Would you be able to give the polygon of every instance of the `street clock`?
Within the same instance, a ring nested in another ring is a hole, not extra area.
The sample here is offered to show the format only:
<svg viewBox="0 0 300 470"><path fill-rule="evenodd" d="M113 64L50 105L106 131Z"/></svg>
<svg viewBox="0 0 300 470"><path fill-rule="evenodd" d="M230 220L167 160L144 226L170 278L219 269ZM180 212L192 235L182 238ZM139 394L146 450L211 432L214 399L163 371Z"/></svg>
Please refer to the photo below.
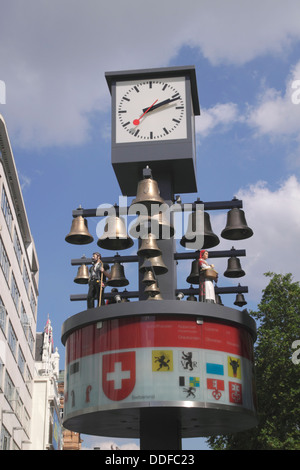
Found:
<svg viewBox="0 0 300 470"><path fill-rule="evenodd" d="M112 72L107 72L105 76L112 96L112 149L111 159L122 193L131 196L135 194L137 184L141 177L143 168L147 165L152 169L153 177L157 173L163 173L172 174L173 188L175 193L197 192L194 117L200 113L195 72L194 67L172 67L166 68Z"/></svg>

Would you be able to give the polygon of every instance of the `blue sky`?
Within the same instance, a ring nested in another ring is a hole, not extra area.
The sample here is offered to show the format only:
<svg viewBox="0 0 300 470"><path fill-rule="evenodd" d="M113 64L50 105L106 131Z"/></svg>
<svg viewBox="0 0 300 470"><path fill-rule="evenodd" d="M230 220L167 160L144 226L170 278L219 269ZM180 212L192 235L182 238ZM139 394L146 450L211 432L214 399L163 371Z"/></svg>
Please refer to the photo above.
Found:
<svg viewBox="0 0 300 470"><path fill-rule="evenodd" d="M90 256L97 244L80 247L69 245L63 240L71 227L72 211L80 204L85 208L94 208L101 204L118 202L120 192L110 161L110 95L104 75L108 71L190 65L194 65L196 70L201 116L196 118L198 194L182 195L183 202L192 202L198 197L205 201L229 200L236 196L242 198L248 224L255 233L251 239L235 243L235 248L247 249L247 257L240 260L247 275L239 281L250 288L245 296L250 309L255 309L267 280L262 273L267 271L292 272L295 280L300 278L298 247L300 230L300 105L293 102L293 83L300 78L300 3L296 0L237 1L168 0L137 3L131 0L126 2L90 0L26 0L0 0L0 79L6 84L6 103L0 105L0 112L6 121L40 264L40 292L38 312L38 330L42 331L49 313L54 329L55 343L61 353L63 369L64 352L60 340L61 325L67 317L85 309L85 303L69 301L70 294L81 293L85 289L73 283L77 270L69 261L84 255ZM220 234L225 225L227 211L211 214L213 231ZM184 281L190 271L190 262L181 262L179 268L180 287L188 287ZM125 275L132 280L130 288L135 289L136 276L133 266L127 266ZM233 306L235 295L222 295L223 304ZM214 262L220 274L227 266L225 258ZM89 219L89 229L96 239L96 220ZM232 244L222 239L217 249L230 249ZM221 277L218 286L230 286L231 280ZM136 246L125 254L135 254ZM199 441L192 444L187 444L199 448Z"/></svg>

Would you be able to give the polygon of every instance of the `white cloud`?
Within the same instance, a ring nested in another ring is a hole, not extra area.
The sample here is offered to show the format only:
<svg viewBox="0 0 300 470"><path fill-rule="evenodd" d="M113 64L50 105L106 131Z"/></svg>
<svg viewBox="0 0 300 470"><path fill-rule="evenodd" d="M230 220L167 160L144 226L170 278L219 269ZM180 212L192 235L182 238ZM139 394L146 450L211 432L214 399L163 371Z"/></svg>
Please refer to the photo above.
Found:
<svg viewBox="0 0 300 470"><path fill-rule="evenodd" d="M183 45L196 46L213 65L222 62L241 64L267 53L281 54L294 42L300 38L300 3L296 0L281 2L272 0L244 2L236 0L212 0L208 1L190 0L185 4L176 0L153 0L150 7L145 1L137 6L135 0L103 2L98 0L58 1L15 0L2 6L0 22L0 44L1 78L6 84L6 104L3 113L9 127L14 143L29 147L84 143L89 137L89 113L109 110L110 97L104 76L104 71L165 66L173 59ZM218 116L213 115L212 119L217 120Z"/></svg>
<svg viewBox="0 0 300 470"><path fill-rule="evenodd" d="M235 244L235 248L246 248L247 256L241 260L243 268L246 273L245 280L249 286L249 299L260 300L261 296L261 291L269 281L262 274L269 271L280 273L292 273L295 281L300 281L299 247L300 233L300 183L294 175L281 184L279 188L273 191L268 188L266 183L260 182L246 189L241 189L236 196L242 199L248 225L253 229L254 233L253 237Z"/></svg>
<svg viewBox="0 0 300 470"><path fill-rule="evenodd" d="M196 119L196 133L203 137L205 137L209 134L215 129L218 128L218 130L223 129L221 130L227 129L237 121L239 120L238 112L238 108L236 104L232 103L227 103L223 104L216 104L213 108L205 109L201 110L201 117L198 119Z"/></svg>
<svg viewBox="0 0 300 470"><path fill-rule="evenodd" d="M293 83L300 78L300 60L293 68L286 82L286 87L284 93L271 88L266 89L259 98L258 104L250 108L247 119L248 124L255 129L258 135L267 135L275 139L281 138L285 136L293 136L298 140L300 135L300 104L295 104L293 97L297 91L293 87Z"/></svg>

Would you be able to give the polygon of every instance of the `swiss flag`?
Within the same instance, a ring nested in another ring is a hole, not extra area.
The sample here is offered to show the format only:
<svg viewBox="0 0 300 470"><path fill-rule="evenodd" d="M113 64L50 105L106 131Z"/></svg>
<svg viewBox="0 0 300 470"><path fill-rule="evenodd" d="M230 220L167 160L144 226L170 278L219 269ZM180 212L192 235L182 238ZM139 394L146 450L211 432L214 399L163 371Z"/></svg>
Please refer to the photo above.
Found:
<svg viewBox="0 0 300 470"><path fill-rule="evenodd" d="M136 366L135 351L130 351L128 352L120 352L104 355L102 359L102 385L104 393L110 400L119 401L124 399L133 391L136 381Z"/></svg>

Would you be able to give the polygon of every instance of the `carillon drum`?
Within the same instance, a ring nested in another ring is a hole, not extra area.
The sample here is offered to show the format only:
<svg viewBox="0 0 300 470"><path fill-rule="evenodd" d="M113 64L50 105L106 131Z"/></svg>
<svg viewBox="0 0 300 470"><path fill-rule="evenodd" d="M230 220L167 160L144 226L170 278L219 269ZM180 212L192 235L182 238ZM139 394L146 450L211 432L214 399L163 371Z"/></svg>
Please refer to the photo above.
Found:
<svg viewBox="0 0 300 470"><path fill-rule="evenodd" d="M66 320L62 328L62 340L66 347L64 420L63 425L68 429L86 434L133 438L139 438L144 409L148 411L159 424L163 410L168 410L177 416L181 437L187 438L239 432L257 425L257 421L253 344L256 338L255 321L245 312L215 304L191 301L163 300L158 292L142 302L113 303L102 309L90 309Z"/></svg>

